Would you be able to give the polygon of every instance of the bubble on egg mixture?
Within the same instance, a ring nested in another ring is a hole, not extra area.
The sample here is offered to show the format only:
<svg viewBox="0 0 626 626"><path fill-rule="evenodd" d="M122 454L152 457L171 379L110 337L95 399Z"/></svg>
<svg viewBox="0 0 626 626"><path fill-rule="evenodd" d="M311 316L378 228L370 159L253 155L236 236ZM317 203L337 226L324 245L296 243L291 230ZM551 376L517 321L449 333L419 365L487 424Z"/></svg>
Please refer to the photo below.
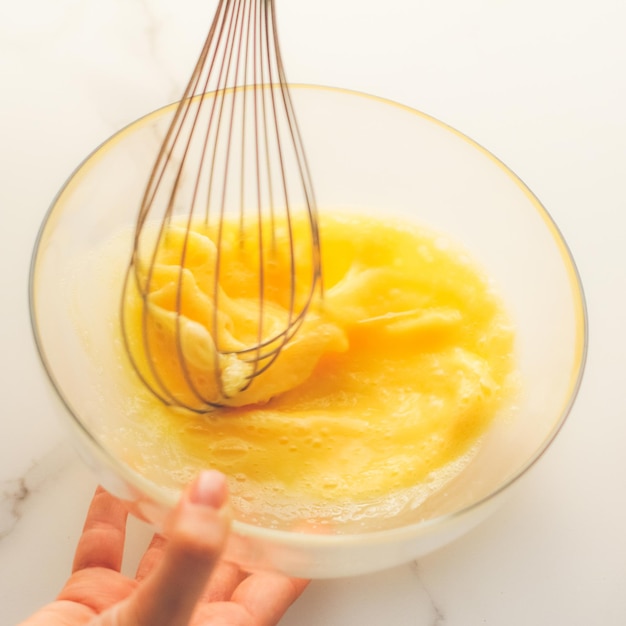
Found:
<svg viewBox="0 0 626 626"><path fill-rule="evenodd" d="M447 484L459 475L472 460L475 449L438 471L423 483L381 496L358 502L351 501L333 500L333 492L338 486L338 482L328 481L322 485L327 490L328 500L324 502L290 498L284 487L255 484L252 480L245 481L245 488L241 489L231 479L231 504L237 520L248 524L280 530L290 530L306 526L323 526L339 534L370 532L396 526L404 522L414 523L426 519L429 515L421 510L433 494L441 494Z"/></svg>

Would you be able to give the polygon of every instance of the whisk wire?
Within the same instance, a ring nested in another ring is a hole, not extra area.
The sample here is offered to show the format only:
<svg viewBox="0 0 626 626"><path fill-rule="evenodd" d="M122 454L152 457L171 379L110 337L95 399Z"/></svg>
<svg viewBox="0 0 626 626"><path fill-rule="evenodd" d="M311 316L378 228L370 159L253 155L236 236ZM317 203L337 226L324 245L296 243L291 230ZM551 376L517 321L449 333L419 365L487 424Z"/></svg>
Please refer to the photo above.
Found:
<svg viewBox="0 0 626 626"><path fill-rule="evenodd" d="M147 387L164 402L201 413L221 405L246 389L275 362L302 325L317 293L322 294L320 242L314 193L303 144L285 74L277 33L277 23L273 0L220 0L202 50L161 144L140 205L122 303L122 328L125 345L133 366ZM244 296L257 302L253 342L235 340L223 331L232 296L223 290L222 279L230 269L223 250L233 243L226 239L226 225L233 208L238 212L238 245L245 256L247 248L255 255L256 289ZM212 283L207 293L210 303L198 321L209 331L213 345L212 362L200 373L189 351L190 322L185 311L189 279L192 231L200 216L215 248L210 255ZM180 223L184 232L178 246L173 310L165 314L156 309L155 294L161 287L162 257L173 225ZM183 389L169 381L158 347L163 325L173 325L175 359ZM280 298L285 310L281 326L268 317L276 312L267 268L281 262L285 267L286 285ZM139 296L141 309L140 347L132 340L125 308L131 283ZM243 365L246 376L234 387L223 375L224 363L233 364L235 359ZM293 217L299 203L303 205L308 229L304 235L294 226ZM309 272L302 284L301 266ZM212 375L214 385L206 384ZM282 233L279 247L278 228Z"/></svg>

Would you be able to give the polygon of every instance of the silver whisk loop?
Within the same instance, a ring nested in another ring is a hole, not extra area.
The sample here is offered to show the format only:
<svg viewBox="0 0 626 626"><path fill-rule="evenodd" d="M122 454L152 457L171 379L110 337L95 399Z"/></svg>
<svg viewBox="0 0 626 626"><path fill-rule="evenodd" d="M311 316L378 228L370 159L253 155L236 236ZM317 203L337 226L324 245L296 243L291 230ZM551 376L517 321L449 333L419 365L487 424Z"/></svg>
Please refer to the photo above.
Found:
<svg viewBox="0 0 626 626"><path fill-rule="evenodd" d="M165 403L201 412L228 403L229 398L248 388L255 378L269 369L301 325L316 295L321 293L321 268L319 235L313 187L281 57L273 0L220 0L202 51L163 141L143 197L136 226L133 249L122 300L122 329L128 354L142 381ZM229 270L223 254L226 220L239 224L239 245L242 250L256 250L257 291L249 299L257 303L255 341L233 347L223 342L221 326L228 299L220 284ZM186 333L190 333L183 310L193 226L201 222L216 244L207 272L213 277L207 296L212 304L207 308L203 322L214 340L213 363L207 370L215 385L204 384L204 377L193 373ZM172 324L176 348L174 357L184 382L184 392L173 388L156 356L151 327L162 328L162 322L155 322L154 288L163 250L173 225L184 231L174 274L176 296L173 314L163 323ZM272 305L268 293L268 268L279 254L287 259L288 286L283 324L270 332L268 317ZM129 289L135 289L141 300L141 347L137 347L129 332L127 304ZM246 373L235 389L224 377L224 362L242 366ZM294 227L295 217L306 222L306 229Z"/></svg>

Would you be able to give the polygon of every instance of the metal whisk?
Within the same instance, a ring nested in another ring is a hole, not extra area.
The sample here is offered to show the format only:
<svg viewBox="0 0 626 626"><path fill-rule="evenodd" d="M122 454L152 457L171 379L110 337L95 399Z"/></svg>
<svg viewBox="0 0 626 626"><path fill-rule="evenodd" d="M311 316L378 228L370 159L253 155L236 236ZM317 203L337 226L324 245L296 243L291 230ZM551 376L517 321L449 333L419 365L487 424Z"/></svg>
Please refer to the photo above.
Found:
<svg viewBox="0 0 626 626"><path fill-rule="evenodd" d="M121 321L125 346L133 366L146 386L165 403L199 412L230 404L273 364L301 326L321 287L320 246L316 209L310 175L281 58L273 0L220 0L203 49L162 143L140 207L122 301ZM231 274L242 259L247 260L241 290ZM222 286L229 278L236 297Z"/></svg>

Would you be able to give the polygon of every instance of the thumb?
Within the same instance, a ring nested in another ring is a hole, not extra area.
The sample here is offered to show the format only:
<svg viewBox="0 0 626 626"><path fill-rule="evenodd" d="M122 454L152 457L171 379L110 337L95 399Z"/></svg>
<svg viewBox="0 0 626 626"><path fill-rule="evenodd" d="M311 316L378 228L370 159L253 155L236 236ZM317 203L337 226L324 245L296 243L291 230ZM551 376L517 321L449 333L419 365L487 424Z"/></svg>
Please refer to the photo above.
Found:
<svg viewBox="0 0 626 626"><path fill-rule="evenodd" d="M168 541L160 563L130 597L113 609L112 622L107 621L103 613L101 626L154 626L187 625L205 585L220 557L229 531L229 521L224 509L227 499L227 485L225 477L215 470L208 470L201 473L184 494L166 524L165 535Z"/></svg>

